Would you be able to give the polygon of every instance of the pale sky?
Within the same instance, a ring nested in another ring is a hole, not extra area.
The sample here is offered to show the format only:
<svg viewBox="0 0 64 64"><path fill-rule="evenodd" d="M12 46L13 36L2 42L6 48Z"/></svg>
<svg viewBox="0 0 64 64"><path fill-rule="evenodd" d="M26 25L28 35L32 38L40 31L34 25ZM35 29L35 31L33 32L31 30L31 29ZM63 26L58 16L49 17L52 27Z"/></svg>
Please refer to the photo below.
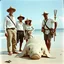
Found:
<svg viewBox="0 0 64 64"><path fill-rule="evenodd" d="M42 24L43 16L42 15L44 11L47 11L49 14L49 18L55 19L54 18L54 9L57 9L57 20L56 20L58 24L58 27L56 28L63 28L64 22L64 7L63 0L0 0L0 9L1 7L0 12L0 30L3 29L4 18L5 18L7 14L8 16L8 12L6 10L11 6L15 8L16 8L16 13L15 11L14 15L16 19L16 21L18 21L17 18L21 13L25 18L26 19L26 18L30 18L32 21L32 25L33 25L35 29L40 29ZM23 21L24 22L26 20Z"/></svg>

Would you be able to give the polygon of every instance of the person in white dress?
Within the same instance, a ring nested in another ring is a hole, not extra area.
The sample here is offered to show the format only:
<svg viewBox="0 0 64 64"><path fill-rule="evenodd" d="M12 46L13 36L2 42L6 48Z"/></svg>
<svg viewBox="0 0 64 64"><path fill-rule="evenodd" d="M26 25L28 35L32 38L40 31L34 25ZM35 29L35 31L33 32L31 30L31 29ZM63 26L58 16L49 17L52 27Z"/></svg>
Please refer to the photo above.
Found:
<svg viewBox="0 0 64 64"><path fill-rule="evenodd" d="M32 32L34 29L31 23L33 21L29 19L26 19L25 22L24 31L25 29L25 35L26 43L31 36L32 38Z"/></svg>

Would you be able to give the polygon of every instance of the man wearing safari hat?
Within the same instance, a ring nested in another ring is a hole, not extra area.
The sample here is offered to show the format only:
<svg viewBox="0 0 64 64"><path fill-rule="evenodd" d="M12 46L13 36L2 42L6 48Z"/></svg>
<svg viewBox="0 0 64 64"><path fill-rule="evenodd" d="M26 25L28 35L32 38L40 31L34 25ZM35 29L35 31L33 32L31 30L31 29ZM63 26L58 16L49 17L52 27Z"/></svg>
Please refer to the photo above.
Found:
<svg viewBox="0 0 64 64"><path fill-rule="evenodd" d="M49 52L50 52L51 42L51 38L53 37L53 33L56 31L57 23L53 20L49 18L48 19L48 14L49 13L45 12L41 15L43 15L44 19L42 23L42 27L41 31L44 33L44 37L45 43ZM54 29L53 27L54 24Z"/></svg>
<svg viewBox="0 0 64 64"><path fill-rule="evenodd" d="M7 8L7 12L10 14L6 16L5 21L5 35L7 38L7 45L8 55L12 55L12 53L15 54L17 54L16 49L16 31L15 27L16 23L15 18L13 15L13 13L17 10L15 8L11 7L8 9Z"/></svg>
<svg viewBox="0 0 64 64"><path fill-rule="evenodd" d="M24 23L22 21L26 18L24 16L20 15L17 19L19 20L16 25L17 27L17 43L18 43L20 39L20 44L19 51L23 51L21 49L23 41L24 35Z"/></svg>

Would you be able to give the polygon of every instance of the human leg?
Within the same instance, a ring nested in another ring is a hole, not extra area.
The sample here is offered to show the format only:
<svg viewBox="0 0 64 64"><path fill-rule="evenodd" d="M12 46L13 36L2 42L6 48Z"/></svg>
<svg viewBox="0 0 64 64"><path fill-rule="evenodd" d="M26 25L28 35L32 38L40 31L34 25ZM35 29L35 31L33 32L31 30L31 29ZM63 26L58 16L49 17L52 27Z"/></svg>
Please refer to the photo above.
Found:
<svg viewBox="0 0 64 64"><path fill-rule="evenodd" d="M17 40L16 36L17 38L16 31L17 30L12 30L13 35L12 44L12 49L13 53L17 54L16 49L17 41L16 38Z"/></svg>
<svg viewBox="0 0 64 64"><path fill-rule="evenodd" d="M8 54L11 55L12 55L12 34L11 29L8 29L7 31L8 35L7 40L7 44Z"/></svg>
<svg viewBox="0 0 64 64"><path fill-rule="evenodd" d="M22 32L24 31L20 32L20 44L19 51L23 51L21 50L23 41L24 36L24 32Z"/></svg>

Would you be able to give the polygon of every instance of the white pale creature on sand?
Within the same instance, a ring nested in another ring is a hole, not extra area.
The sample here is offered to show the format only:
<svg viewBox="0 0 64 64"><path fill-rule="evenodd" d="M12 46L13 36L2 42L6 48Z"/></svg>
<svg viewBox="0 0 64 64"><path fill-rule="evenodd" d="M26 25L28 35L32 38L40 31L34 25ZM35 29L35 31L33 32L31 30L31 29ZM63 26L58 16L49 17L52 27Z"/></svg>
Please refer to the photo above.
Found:
<svg viewBox="0 0 64 64"><path fill-rule="evenodd" d="M29 39L24 48L22 54L21 52L20 57L28 56L32 59L39 59L43 56L45 55L47 55L45 56L50 58L51 56L47 49L46 44L45 46L45 41L36 37L33 37Z"/></svg>

